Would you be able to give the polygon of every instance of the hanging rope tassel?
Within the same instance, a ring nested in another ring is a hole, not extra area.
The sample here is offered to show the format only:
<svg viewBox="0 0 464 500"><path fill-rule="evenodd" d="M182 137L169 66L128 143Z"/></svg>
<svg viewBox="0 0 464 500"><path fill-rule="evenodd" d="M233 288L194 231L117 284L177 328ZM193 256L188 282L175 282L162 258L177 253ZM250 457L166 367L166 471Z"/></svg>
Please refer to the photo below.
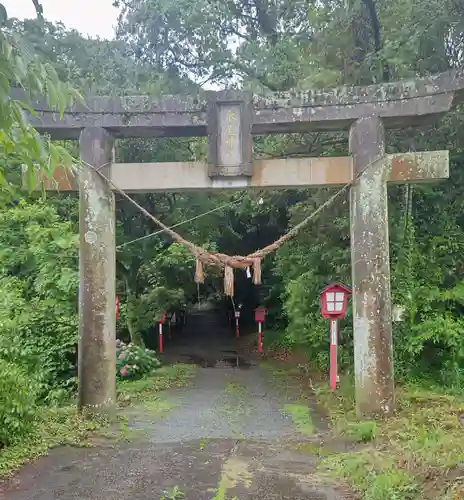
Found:
<svg viewBox="0 0 464 500"><path fill-rule="evenodd" d="M203 266L201 261L198 257L196 260L195 278L195 282L198 283L204 283L204 275Z"/></svg>
<svg viewBox="0 0 464 500"><path fill-rule="evenodd" d="M227 265L225 266L224 277L224 292L226 296L234 297L234 275L233 268Z"/></svg>
<svg viewBox="0 0 464 500"><path fill-rule="evenodd" d="M261 259L257 258L259 259L254 259L253 266L253 284L258 285L262 284L261 283Z"/></svg>

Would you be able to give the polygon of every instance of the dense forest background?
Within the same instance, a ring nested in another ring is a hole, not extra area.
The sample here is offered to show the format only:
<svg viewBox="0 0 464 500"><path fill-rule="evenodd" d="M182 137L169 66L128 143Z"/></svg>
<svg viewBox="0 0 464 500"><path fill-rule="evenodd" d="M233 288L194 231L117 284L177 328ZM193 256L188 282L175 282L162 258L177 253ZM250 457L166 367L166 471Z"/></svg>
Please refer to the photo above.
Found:
<svg viewBox="0 0 464 500"><path fill-rule="evenodd" d="M321 0L230 0L222 3L209 0L123 0L115 41L88 39L60 24L52 24L40 18L26 21L4 20L3 33L16 39L26 72L36 68L36 58L55 69L57 78L84 94L161 94L199 92L203 88L237 87L261 92L375 83L422 76L461 67L464 50L464 5L454 0ZM444 385L462 387L464 383L464 120L462 109L458 109L434 125L387 133L388 152L449 149L451 153L450 179L433 185L395 186L389 188L393 301L405 307L404 322L394 324L395 371L398 378L427 378ZM0 359L10 367L12 385L24 379L38 397L58 401L74 386L76 372L78 260L77 234L78 216L76 195L39 196L18 194L10 189L18 175L18 160L1 139L3 205L0 209ZM276 331L275 341L284 347L304 350L314 365L326 370L328 358L327 325L319 317L319 290L331 280L350 282L348 199L344 198L330 207L310 226L263 263L263 286L257 290L237 271L237 301L270 306L270 326ZM193 242L231 254L246 254L274 241L331 195L330 189L254 192L139 195L136 200L169 226L225 204L229 206L178 228L179 232ZM117 291L122 300L122 315L118 325L119 335L140 344L148 339L155 315L164 310L175 310L195 302L198 293L193 279L194 261L187 251L161 234L128 244L159 229L117 195ZM286 157L348 154L346 133L310 133L254 137L255 156ZM117 140L117 159L124 162L201 160L207 155L204 139ZM353 360L351 322L349 314L342 330L343 367L349 369ZM223 284L213 269L200 293L219 301ZM77 154L77 143L57 143L54 155Z"/></svg>

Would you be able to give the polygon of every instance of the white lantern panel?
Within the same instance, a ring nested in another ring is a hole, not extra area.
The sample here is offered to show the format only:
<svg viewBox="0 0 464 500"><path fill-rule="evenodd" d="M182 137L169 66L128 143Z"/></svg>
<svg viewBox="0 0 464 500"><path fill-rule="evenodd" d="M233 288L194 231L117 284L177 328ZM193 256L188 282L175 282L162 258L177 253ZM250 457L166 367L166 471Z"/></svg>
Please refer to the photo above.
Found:
<svg viewBox="0 0 464 500"><path fill-rule="evenodd" d="M343 301L341 302L336 302L335 305L335 311L340 312L344 309L343 308L344 302Z"/></svg>
<svg viewBox="0 0 464 500"><path fill-rule="evenodd" d="M336 297L335 299L338 303L338 301L342 301L342 302L344 301L344 297L345 293L343 292L336 292Z"/></svg>
<svg viewBox="0 0 464 500"><path fill-rule="evenodd" d="M326 298L327 302L332 301L332 302L335 301L335 293L333 292L327 292L326 294Z"/></svg>
<svg viewBox="0 0 464 500"><path fill-rule="evenodd" d="M333 302L327 302L327 310L332 312L335 311L335 302L331 301Z"/></svg>

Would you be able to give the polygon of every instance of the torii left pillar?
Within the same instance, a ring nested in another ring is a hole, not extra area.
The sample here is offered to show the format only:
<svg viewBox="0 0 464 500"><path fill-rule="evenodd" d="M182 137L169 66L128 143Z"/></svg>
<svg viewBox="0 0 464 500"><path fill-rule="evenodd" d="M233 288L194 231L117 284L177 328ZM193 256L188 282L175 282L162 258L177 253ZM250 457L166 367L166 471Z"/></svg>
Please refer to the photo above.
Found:
<svg viewBox="0 0 464 500"><path fill-rule="evenodd" d="M80 136L80 156L83 163L78 175L80 200L79 217L80 249L79 256L79 335L78 358L78 409L87 408L93 412L110 415L115 407L116 397L116 341L115 298L115 204L113 192L96 170L109 174L113 150L113 137L103 128L84 128Z"/></svg>

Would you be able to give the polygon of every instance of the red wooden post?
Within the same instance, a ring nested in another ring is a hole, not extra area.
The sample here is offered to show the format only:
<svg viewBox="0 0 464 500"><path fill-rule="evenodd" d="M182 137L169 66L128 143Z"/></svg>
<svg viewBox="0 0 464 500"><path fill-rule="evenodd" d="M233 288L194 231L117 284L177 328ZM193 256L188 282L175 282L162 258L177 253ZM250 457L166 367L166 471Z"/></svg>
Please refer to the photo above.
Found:
<svg viewBox="0 0 464 500"><path fill-rule="evenodd" d="M350 288L340 283L333 283L322 290L320 295L321 311L322 317L330 319L330 358L329 381L332 390L336 389L338 381L338 364L337 355L339 330L338 323L338 319L344 317L346 313L348 295L352 293Z"/></svg>
<svg viewBox="0 0 464 500"><path fill-rule="evenodd" d="M260 307L255 310L255 320L258 324L258 352L262 353L263 351L263 346L262 323L264 322L266 314L266 308L262 307Z"/></svg>
<svg viewBox="0 0 464 500"><path fill-rule="evenodd" d="M163 353L163 325L165 322L166 318L166 314L164 311L161 316L161 318L159 322L159 352L162 353Z"/></svg>
<svg viewBox="0 0 464 500"><path fill-rule="evenodd" d="M119 296L116 296L116 321L118 321L119 315L120 300Z"/></svg>
<svg viewBox="0 0 464 500"><path fill-rule="evenodd" d="M331 336L330 345L330 386L334 391L337 386L337 379L338 375L337 368L337 355L338 333L338 319L330 319L330 338Z"/></svg>

